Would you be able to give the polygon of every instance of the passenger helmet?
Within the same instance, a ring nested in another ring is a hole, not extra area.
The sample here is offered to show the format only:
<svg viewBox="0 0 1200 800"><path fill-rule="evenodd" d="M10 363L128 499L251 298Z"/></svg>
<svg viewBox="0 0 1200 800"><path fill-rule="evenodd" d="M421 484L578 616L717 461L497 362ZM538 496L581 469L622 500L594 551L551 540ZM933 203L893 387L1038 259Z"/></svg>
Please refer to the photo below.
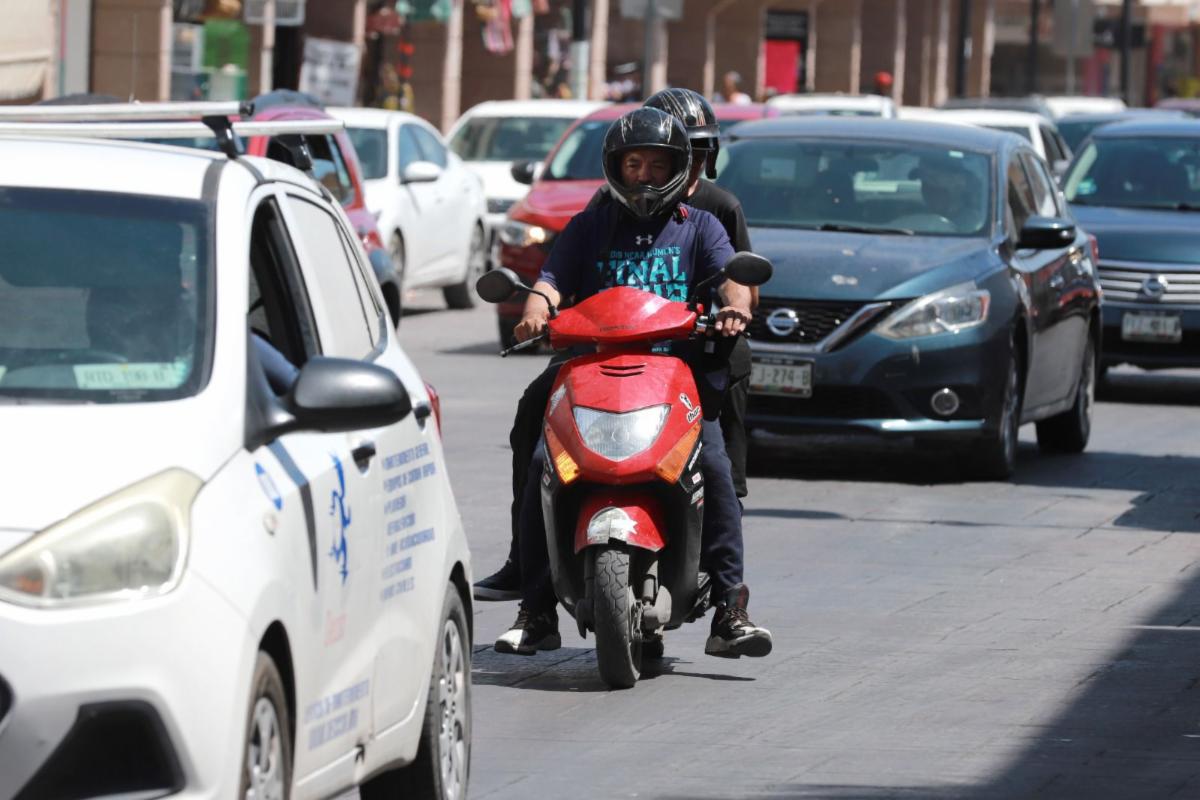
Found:
<svg viewBox="0 0 1200 800"><path fill-rule="evenodd" d="M698 92L685 88L668 88L653 95L644 103L646 107L656 108L674 116L684 124L693 150L693 160L706 159L706 176L710 179L716 179L716 163L719 150L719 141L720 131L717 119L711 104Z"/></svg>
<svg viewBox="0 0 1200 800"><path fill-rule="evenodd" d="M603 172L612 196L638 218L645 220L671 213L682 199L689 184L691 164L691 149L686 131L678 118L657 109L642 107L626 113L612 124L605 135L603 146ZM626 187L621 178L621 158L630 150L643 148L664 149L670 153L672 160L670 177L663 186L654 187L646 185Z"/></svg>

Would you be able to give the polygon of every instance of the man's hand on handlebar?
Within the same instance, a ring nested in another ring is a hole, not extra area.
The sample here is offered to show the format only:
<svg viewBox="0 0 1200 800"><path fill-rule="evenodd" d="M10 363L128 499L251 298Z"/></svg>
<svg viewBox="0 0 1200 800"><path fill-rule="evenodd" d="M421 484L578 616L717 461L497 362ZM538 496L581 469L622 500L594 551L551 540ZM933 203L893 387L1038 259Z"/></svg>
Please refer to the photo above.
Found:
<svg viewBox="0 0 1200 800"><path fill-rule="evenodd" d="M715 328L721 335L730 337L738 335L745 330L751 318L751 313L748 307L733 305L726 305L717 312L716 317Z"/></svg>
<svg viewBox="0 0 1200 800"><path fill-rule="evenodd" d="M527 310L522 318L514 329L514 338L519 342L524 342L542 334L546 329L550 314L545 310Z"/></svg>

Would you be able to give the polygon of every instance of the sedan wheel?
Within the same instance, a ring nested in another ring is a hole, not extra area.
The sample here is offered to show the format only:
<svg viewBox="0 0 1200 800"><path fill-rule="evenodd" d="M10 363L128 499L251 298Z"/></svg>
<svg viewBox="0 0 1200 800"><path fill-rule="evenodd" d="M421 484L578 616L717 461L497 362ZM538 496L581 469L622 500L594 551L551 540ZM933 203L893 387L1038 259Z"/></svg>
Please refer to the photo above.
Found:
<svg viewBox="0 0 1200 800"><path fill-rule="evenodd" d="M996 429L974 448L968 467L975 476L982 479L1001 480L1008 478L1015 469L1019 435L1021 408L1021 373L1022 361L1019 352L1014 346L1005 382L1000 414Z"/></svg>
<svg viewBox="0 0 1200 800"><path fill-rule="evenodd" d="M1094 341L1089 332L1074 402L1071 409L1037 423L1037 436L1039 447L1046 452L1078 453L1086 448L1090 435L1097 377Z"/></svg>
<svg viewBox="0 0 1200 800"><path fill-rule="evenodd" d="M468 251L466 271L462 282L444 287L443 292L447 305L453 309L467 309L473 307L476 301L475 283L485 270L487 258L485 236L482 226L477 224L472 233Z"/></svg>

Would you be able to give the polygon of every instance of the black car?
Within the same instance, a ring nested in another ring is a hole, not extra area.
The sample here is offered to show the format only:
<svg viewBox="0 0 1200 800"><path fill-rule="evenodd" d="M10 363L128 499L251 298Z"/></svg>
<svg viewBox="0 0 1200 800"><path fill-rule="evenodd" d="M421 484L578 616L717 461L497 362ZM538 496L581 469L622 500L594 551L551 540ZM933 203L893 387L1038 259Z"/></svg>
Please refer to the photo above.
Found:
<svg viewBox="0 0 1200 800"><path fill-rule="evenodd" d="M1023 138L982 128L907 121L822 118L782 118L739 125L723 153L718 182L741 198L756 251L772 260L776 268L751 325L754 360L747 424L751 430L783 434L863 431L961 447L971 456L965 462L981 477L1004 477L1014 469L1018 425L1036 420L1039 444L1050 450L1081 451L1090 433L1099 327L1099 292L1090 237L1078 228L1044 164Z"/></svg>
<svg viewBox="0 0 1200 800"><path fill-rule="evenodd" d="M1098 129L1075 158L1064 183L1065 195L1078 219L1098 238L1100 255L1099 275L1104 294L1102 367L1125 363L1145 368L1200 367L1200 120L1187 118L1176 120L1123 122Z"/></svg>

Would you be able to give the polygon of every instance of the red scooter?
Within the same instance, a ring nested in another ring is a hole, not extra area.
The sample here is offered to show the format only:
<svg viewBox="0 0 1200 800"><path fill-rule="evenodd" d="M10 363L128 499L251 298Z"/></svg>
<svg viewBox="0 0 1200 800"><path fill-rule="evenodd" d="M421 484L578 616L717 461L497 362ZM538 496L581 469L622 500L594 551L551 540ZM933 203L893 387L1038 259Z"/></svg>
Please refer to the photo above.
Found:
<svg viewBox="0 0 1200 800"><path fill-rule="evenodd" d="M771 263L759 256L740 252L715 276L697 286L689 302L671 302L643 290L625 286L608 289L558 313L552 306L547 333L503 351L502 355L530 347L547 338L554 349L595 344L596 353L572 358L561 367L547 406L544 432L546 459L541 491L553 585L559 601L576 620L581 635L594 631L600 676L611 688L631 688L640 676L643 643L702 615L707 608L708 578L699 574L704 487L700 461L701 399L690 367L679 357L654 353L656 343L704 336L712 321L696 300L713 282L727 277L744 285L759 285L771 278ZM489 303L505 302L518 292L532 292L509 269L488 272L477 281L478 294Z"/></svg>

